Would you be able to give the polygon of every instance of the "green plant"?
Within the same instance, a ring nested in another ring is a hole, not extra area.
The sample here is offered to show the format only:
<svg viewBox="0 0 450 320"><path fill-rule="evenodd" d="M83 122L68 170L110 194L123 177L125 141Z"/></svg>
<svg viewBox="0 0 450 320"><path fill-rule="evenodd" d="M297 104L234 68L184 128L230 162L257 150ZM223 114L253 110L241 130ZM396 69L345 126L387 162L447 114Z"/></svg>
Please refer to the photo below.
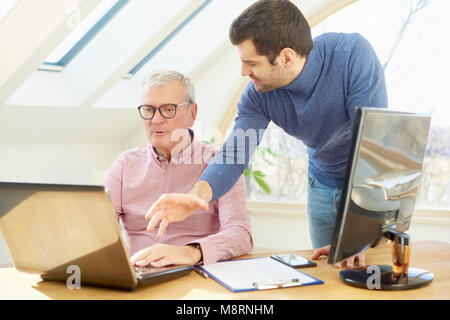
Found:
<svg viewBox="0 0 450 320"><path fill-rule="evenodd" d="M278 157L278 155L269 148L260 146L258 146L255 152L250 160L248 167L244 171L244 176L247 177L249 176L252 177L259 187L264 190L267 194L271 194L271 188L266 182L264 178L266 174L260 170L253 170L254 166L258 159L260 159L270 166L274 165L270 158Z"/></svg>
<svg viewBox="0 0 450 320"><path fill-rule="evenodd" d="M255 151L255 152L249 162L248 166L243 173L246 179L247 184L248 186L250 178L254 178L253 179L262 190L268 194L271 194L271 189L265 180L266 175L263 171L259 170L255 170L253 169L258 159L260 159L270 166L274 165L270 158L278 157L278 155L269 148L260 146L258 146ZM210 141L204 140L202 142L209 145L218 145L214 137L209 140Z"/></svg>

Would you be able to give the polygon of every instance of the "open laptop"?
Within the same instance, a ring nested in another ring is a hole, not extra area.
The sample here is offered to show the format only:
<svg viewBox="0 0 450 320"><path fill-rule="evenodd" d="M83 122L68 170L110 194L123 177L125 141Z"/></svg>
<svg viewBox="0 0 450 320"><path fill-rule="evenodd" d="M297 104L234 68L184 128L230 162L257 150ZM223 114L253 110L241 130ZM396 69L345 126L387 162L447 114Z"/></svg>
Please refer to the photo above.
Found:
<svg viewBox="0 0 450 320"><path fill-rule="evenodd" d="M138 268L131 265L114 209L104 186L93 186L0 182L0 230L16 269L24 272L41 274L41 279L67 282L74 270L79 270L80 279L82 284L133 290L139 285L153 284L189 274L193 270L193 266L172 266L161 268Z"/></svg>

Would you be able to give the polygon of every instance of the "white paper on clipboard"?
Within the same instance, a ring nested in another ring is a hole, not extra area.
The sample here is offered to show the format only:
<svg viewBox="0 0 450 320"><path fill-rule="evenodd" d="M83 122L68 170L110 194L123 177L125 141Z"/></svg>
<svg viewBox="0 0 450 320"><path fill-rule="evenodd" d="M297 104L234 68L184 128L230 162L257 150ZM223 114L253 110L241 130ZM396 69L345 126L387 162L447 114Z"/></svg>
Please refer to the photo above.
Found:
<svg viewBox="0 0 450 320"><path fill-rule="evenodd" d="M200 267L212 278L234 292L254 290L258 290L254 283L265 284L287 284L278 287L289 287L292 282L297 282L301 285L319 284L324 282L269 257L263 258L243 259L239 260L225 261L203 266Z"/></svg>

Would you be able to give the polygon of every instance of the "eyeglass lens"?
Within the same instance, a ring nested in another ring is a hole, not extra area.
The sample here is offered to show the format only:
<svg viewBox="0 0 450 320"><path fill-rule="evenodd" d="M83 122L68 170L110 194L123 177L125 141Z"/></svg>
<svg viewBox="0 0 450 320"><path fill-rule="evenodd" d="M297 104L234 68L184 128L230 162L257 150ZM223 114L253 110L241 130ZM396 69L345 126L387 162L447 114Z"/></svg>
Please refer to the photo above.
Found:
<svg viewBox="0 0 450 320"><path fill-rule="evenodd" d="M172 118L175 116L176 112L176 105L170 104L164 104L166 105L162 105L158 108L161 115L165 118ZM141 106L140 111L142 117L146 119L151 119L153 118L157 108L153 106Z"/></svg>

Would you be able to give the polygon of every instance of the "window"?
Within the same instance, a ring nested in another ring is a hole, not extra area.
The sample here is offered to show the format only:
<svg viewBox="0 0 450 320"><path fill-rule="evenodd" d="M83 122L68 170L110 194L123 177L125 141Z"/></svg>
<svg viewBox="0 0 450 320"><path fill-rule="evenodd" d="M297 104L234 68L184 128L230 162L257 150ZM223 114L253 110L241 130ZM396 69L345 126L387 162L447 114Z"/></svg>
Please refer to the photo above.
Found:
<svg viewBox="0 0 450 320"><path fill-rule="evenodd" d="M190 72L194 66L198 65L202 61L225 41L228 41L228 32L230 21L253 2L252 0L246 0L244 1L235 1L232 6L228 1L207 1L170 35L142 61L130 71L130 75L135 75L139 78L147 73L156 69L173 69L185 73Z"/></svg>
<svg viewBox="0 0 450 320"><path fill-rule="evenodd" d="M163 48L170 42L172 44L168 47L178 46L175 48L175 52L182 52L187 47L186 44L180 41L171 41L182 29L203 10L212 0L207 0L194 12L184 21L165 39L153 50L141 61L129 72L129 76L135 75L139 70L147 64L147 62L159 53L161 50L165 51L158 56L167 57L167 48ZM170 63L174 63L172 59L168 59ZM154 65L154 60L150 64Z"/></svg>
<svg viewBox="0 0 450 320"><path fill-rule="evenodd" d="M76 21L79 14L79 8L75 6L67 8L73 11L73 19L72 19L66 23L73 22L74 26L73 30L66 38L45 60L44 65L49 65L66 66L70 61L102 28L129 0L102 0L85 19L78 23Z"/></svg>
<svg viewBox="0 0 450 320"><path fill-rule="evenodd" d="M450 71L448 60L450 53L450 46L442 37L443 32L450 29L450 22L446 16L450 6L449 1L427 0L359 0L332 15L312 29L314 36L327 32L358 32L370 41L385 69L389 104L390 109L428 113L433 114L426 157L424 163L424 175L417 207L438 208L450 208L450 121L450 111L446 94L448 85L446 79ZM268 166L261 157L254 160L255 169L268 172L265 180L272 190L272 194L268 195L252 180L247 187L249 200L306 202L306 156L302 145L280 131L279 161L275 166ZM263 143L267 143L267 137L263 137ZM300 181L304 186L299 186Z"/></svg>
<svg viewBox="0 0 450 320"><path fill-rule="evenodd" d="M295 202L306 203L307 187L307 160L306 149L301 141L287 134L281 129L271 122L268 127L260 144L250 162L248 174L246 172L247 198L252 201L291 202ZM264 189L264 183L271 190L269 195ZM255 171L259 177L254 177Z"/></svg>

